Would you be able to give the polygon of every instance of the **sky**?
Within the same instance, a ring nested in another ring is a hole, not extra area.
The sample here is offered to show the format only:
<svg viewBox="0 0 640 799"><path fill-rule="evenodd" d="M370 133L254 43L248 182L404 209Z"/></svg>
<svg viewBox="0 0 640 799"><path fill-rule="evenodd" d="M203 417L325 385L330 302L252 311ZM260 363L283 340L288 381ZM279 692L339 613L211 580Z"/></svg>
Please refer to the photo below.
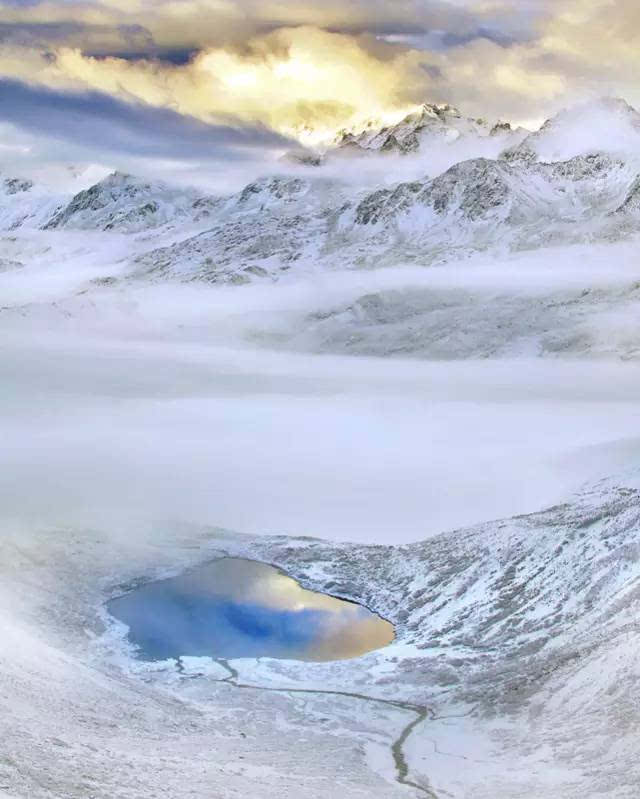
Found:
<svg viewBox="0 0 640 799"><path fill-rule="evenodd" d="M78 146L160 158L242 158L286 149L294 141L311 141L372 117L386 120L424 101L453 103L468 115L536 125L563 107L596 96L615 95L639 105L640 8L631 0L426 0L325 0L321 3L292 0L7 0L0 3L0 143L17 130L28 136L46 136Z"/></svg>

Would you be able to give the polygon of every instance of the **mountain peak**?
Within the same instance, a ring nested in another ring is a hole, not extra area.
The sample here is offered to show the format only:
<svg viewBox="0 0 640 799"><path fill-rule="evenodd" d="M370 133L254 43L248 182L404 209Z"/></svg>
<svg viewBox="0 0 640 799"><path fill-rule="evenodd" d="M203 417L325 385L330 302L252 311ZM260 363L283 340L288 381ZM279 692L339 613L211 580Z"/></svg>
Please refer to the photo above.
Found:
<svg viewBox="0 0 640 799"><path fill-rule="evenodd" d="M335 142L336 149L349 149L357 151L375 151L387 153L409 154L419 151L427 142L431 143L435 141L452 142L465 137L485 137L511 133L511 126L507 123L500 123L492 127L483 119L467 118L455 107L447 103L423 103L396 123L384 125L376 125L372 120L358 130L342 130Z"/></svg>
<svg viewBox="0 0 640 799"><path fill-rule="evenodd" d="M124 172L117 171L108 175L95 184L75 195L68 204L60 208L46 224L45 229L62 228L116 230L127 232L136 232L170 223L174 220L186 215L196 220L205 217L215 203L212 198L201 196L193 191L174 188L160 181L151 182Z"/></svg>

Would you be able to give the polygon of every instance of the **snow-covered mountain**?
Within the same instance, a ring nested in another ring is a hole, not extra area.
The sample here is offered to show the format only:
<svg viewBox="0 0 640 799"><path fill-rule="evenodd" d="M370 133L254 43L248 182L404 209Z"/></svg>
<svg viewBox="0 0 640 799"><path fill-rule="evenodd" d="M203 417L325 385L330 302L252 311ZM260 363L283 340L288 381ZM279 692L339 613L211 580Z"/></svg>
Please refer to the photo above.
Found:
<svg viewBox="0 0 640 799"><path fill-rule="evenodd" d="M640 135L640 114L621 100L604 100L558 114L535 133L525 136L505 125L491 126L481 120L465 118L451 106L426 105L392 127L342 135L338 149L366 151L368 163L391 165L384 183L373 188L355 178L350 166L338 171L328 163L311 170L291 165L279 174L259 178L232 195L215 197L203 191L115 172L72 195L53 192L31 179L6 176L0 183L0 228L8 232L42 230L50 247L68 231L131 237L124 260L118 260L117 276L156 282L171 280L242 284L255 280L402 264L429 266L481 254L501 254L590 241L624 240L634 235L640 224L640 159L632 146ZM427 141L456 141L499 141L494 157L466 158L435 174L425 174L424 146ZM387 154L398 145L406 157L387 161ZM395 169L403 175L414 170L410 180L393 181ZM7 263L23 262L19 251L7 256Z"/></svg>
<svg viewBox="0 0 640 799"><path fill-rule="evenodd" d="M193 191L173 188L160 181L152 183L127 174L115 172L89 188L78 193L44 225L44 229L113 230L130 233L176 223L185 218L197 222L209 216L216 205L215 200Z"/></svg>
<svg viewBox="0 0 640 799"><path fill-rule="evenodd" d="M262 177L228 197L214 197L200 191L116 172L71 197L50 195L28 180L6 179L0 188L0 224L4 230L39 227L48 232L79 231L137 235L130 248L124 272L146 280L199 280L236 283L339 268L358 268L401 263L428 265L486 252L502 253L591 240L622 239L634 234L638 224L640 160L631 145L640 134L640 115L623 101L605 100L557 115L537 132L526 136L506 125L491 126L481 120L467 119L451 106L426 105L393 127L343 134L336 150L366 151L371 159L382 164L390 151L403 152L402 175L415 164L412 179L393 182L394 163L383 185L373 189L359 183L345 166L343 176L327 163L308 171L295 164L278 175ZM462 139L499 141L494 156L465 159L436 174L425 175L424 151L428 142L458 142ZM153 240L138 236L152 229L159 233Z"/></svg>
<svg viewBox="0 0 640 799"><path fill-rule="evenodd" d="M340 150L365 151L406 154L416 153L435 143L451 143L463 138L471 138L500 137L505 143L509 141L513 144L528 133L522 129L513 130L509 123L499 122L492 124L483 119L476 119L464 117L459 110L448 104L424 104L397 123L381 127L372 121L362 130L342 131L335 140L334 146Z"/></svg>
<svg viewBox="0 0 640 799"><path fill-rule="evenodd" d="M635 184L635 168L600 152L552 164L476 159L458 164L433 180L411 182L374 192L361 200L355 209L354 224L371 230L373 239L384 247L389 240L413 259L448 259L461 252L475 252L494 249L530 249L563 242L576 242L588 237L598 237L622 234L621 220L611 215L632 210L633 203L627 199Z"/></svg>
<svg viewBox="0 0 640 799"><path fill-rule="evenodd" d="M243 190L225 197L213 197L205 192L116 172L71 196L52 193L30 180L7 176L0 185L0 228L7 230L42 228L45 232L83 231L138 236L130 247L125 271L142 279L245 283L250 280L339 268L357 268L404 263L428 265L486 252L500 253L594 240L622 239L634 234L638 223L640 163L635 146L640 140L640 114L621 100L605 100L558 114L537 132L526 136L507 125L492 126L481 120L465 118L451 106L425 105L392 127L343 134L335 150L367 152L371 163L385 164L388 152L404 153L401 170L393 160L384 184L372 189L357 181L346 165L342 174L328 163L309 170L297 165L249 183ZM496 141L495 156L463 159L437 174L425 174L427 142ZM392 181L395 168L403 175L414 168L411 180ZM153 241L139 235L152 230L159 232Z"/></svg>
<svg viewBox="0 0 640 799"><path fill-rule="evenodd" d="M474 159L455 165L438 177L415 180L369 192L351 192L348 185L310 177L304 180L280 177L250 185L238 196L221 204L211 217L214 226L191 237L146 253L137 260L146 275L212 280L244 278L243 274L276 277L285 272L412 262L427 265L487 251L503 252L597 239L624 238L635 231L638 200L638 166L600 152L554 163L482 159Z"/></svg>

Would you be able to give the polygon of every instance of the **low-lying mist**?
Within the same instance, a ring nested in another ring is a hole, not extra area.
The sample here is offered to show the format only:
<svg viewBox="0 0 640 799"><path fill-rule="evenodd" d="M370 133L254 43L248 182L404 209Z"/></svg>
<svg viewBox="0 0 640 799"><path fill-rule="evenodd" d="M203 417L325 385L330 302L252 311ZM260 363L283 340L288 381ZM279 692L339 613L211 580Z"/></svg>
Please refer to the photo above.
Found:
<svg viewBox="0 0 640 799"><path fill-rule="evenodd" d="M305 354L287 351L288 336L310 314L352 301L364 293L386 290L438 290L464 285L467 291L497 290L534 296L548 291L552 265L523 257L501 265L478 264L431 270L388 270L235 288L188 286L137 287L129 283L114 289L87 289L85 272L78 273L76 289L36 279L39 273L25 270L10 277L20 303L0 314L3 445L0 455L0 496L5 518L58 525L99 525L174 520L226 527L244 532L302 534L336 539L401 543L426 538L448 529L538 509L565 499L585 482L627 467L638 455L640 369L633 363L535 359L432 361ZM630 259L618 258L615 268L594 250L591 260L578 258L556 278L557 289L625 285L634 275Z"/></svg>

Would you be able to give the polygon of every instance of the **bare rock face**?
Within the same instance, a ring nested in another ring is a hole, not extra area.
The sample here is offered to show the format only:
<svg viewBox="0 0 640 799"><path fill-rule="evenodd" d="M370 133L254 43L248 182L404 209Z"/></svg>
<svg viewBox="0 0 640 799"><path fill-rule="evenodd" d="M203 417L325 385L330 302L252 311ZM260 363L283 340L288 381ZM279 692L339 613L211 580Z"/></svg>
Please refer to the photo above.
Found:
<svg viewBox="0 0 640 799"><path fill-rule="evenodd" d="M490 134L492 136L497 136L501 134L507 134L512 132L513 128L509 122L501 121L497 121L491 129Z"/></svg>
<svg viewBox="0 0 640 799"><path fill-rule="evenodd" d="M6 178L2 180L2 187L6 195L14 195L30 191L34 185L32 181L18 178Z"/></svg>
<svg viewBox="0 0 640 799"><path fill-rule="evenodd" d="M325 162L322 154L306 149L301 149L299 150L292 150L286 153L282 158L282 162L309 167L319 167Z"/></svg>
<svg viewBox="0 0 640 799"><path fill-rule="evenodd" d="M290 203L294 202L310 187L307 182L299 178L272 177L259 180L249 184L243 189L236 202L241 206L258 203L262 205L279 201Z"/></svg>

